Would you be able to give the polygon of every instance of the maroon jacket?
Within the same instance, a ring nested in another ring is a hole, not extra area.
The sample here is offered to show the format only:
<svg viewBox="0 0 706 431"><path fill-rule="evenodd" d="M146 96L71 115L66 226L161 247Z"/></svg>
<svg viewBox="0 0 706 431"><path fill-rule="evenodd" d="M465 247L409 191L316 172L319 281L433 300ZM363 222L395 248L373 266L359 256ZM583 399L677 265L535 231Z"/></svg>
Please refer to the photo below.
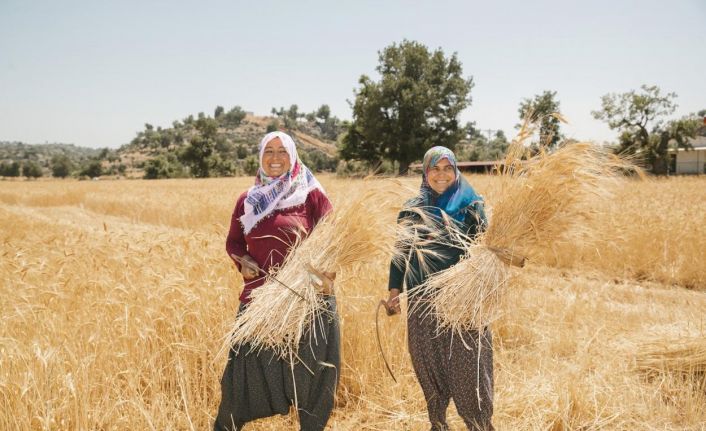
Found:
<svg viewBox="0 0 706 431"><path fill-rule="evenodd" d="M269 272L270 268L280 266L289 252L297 237L296 232L298 230L307 236L321 219L332 210L332 206L326 195L316 188L309 193L304 204L282 210L276 210L260 221L246 236L239 218L244 215L244 202L248 192L244 192L238 199L231 220L230 228L226 243L226 249L229 255L234 254L239 257L249 254L265 272ZM250 292L264 283L264 276L259 276L251 280L246 280L239 300L243 303L249 302ZM241 265L234 260L239 270Z"/></svg>

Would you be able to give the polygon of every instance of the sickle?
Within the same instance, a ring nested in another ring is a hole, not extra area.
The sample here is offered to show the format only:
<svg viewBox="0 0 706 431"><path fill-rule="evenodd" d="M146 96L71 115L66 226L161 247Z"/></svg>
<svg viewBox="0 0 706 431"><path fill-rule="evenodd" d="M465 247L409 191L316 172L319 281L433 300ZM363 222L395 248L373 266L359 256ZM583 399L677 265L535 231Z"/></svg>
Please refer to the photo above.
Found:
<svg viewBox="0 0 706 431"><path fill-rule="evenodd" d="M266 277L268 277L274 281L278 283L303 300L306 301L304 297L292 288L283 282L278 279L273 275L266 272L258 267L257 271ZM234 254L231 254L231 257L242 266L245 264L243 259L238 256Z"/></svg>
<svg viewBox="0 0 706 431"><path fill-rule="evenodd" d="M386 358L381 344L379 327L378 320L379 315L380 307L384 307L389 316L391 312L385 300L383 298L378 304L376 311L375 319L376 331L377 342L380 354L383 360L387 370L390 375L395 383L397 383L397 379L396 379Z"/></svg>

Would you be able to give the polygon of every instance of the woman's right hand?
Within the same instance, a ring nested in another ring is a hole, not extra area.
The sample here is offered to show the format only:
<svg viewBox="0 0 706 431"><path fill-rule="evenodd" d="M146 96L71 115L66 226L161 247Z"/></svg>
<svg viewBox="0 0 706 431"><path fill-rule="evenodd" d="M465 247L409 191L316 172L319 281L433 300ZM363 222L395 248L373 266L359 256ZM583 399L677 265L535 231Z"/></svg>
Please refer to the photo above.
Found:
<svg viewBox="0 0 706 431"><path fill-rule="evenodd" d="M249 280L253 279L257 277L259 273L259 266L251 256L246 254L239 259L241 266L240 272L245 280Z"/></svg>
<svg viewBox="0 0 706 431"><path fill-rule="evenodd" d="M389 297L387 301L387 307L386 307L388 315L393 315L397 314L401 312L400 305L399 295L400 293L400 289L389 289Z"/></svg>

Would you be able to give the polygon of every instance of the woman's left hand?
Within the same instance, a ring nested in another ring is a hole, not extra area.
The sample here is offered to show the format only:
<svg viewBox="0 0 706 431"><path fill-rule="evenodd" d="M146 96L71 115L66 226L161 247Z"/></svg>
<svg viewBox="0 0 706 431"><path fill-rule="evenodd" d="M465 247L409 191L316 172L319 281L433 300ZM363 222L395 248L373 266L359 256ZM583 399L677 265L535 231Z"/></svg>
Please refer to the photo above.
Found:
<svg viewBox="0 0 706 431"><path fill-rule="evenodd" d="M320 271L314 268L310 264L306 264L307 271L313 276L312 279L313 283L319 287L324 295L331 295L335 292L333 290L334 282L336 276L336 272L326 272Z"/></svg>

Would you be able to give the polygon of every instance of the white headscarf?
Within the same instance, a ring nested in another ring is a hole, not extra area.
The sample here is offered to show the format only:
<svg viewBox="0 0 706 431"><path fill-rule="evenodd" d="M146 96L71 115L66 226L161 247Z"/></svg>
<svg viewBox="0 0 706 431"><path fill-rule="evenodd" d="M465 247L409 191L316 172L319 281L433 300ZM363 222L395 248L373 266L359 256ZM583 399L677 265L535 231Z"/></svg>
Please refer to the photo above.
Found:
<svg viewBox="0 0 706 431"><path fill-rule="evenodd" d="M258 222L269 215L275 210L287 208L303 204L311 190L318 189L324 192L323 188L310 171L299 159L294 141L288 134L276 131L264 136L259 145L259 155L260 167L257 173L255 183L247 192L244 215L240 218L245 234L249 233ZM263 155L267 143L276 138L280 139L290 158L290 170L279 177L268 177L262 168Z"/></svg>

